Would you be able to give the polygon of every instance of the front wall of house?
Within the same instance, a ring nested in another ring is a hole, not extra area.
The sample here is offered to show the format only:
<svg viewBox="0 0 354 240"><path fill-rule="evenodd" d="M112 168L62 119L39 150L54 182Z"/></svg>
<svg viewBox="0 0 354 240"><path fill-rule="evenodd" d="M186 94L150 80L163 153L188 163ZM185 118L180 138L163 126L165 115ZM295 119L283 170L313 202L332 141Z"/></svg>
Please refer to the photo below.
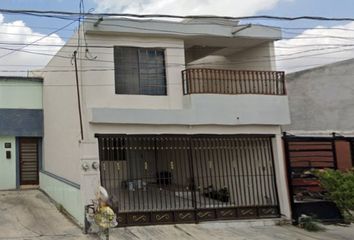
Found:
<svg viewBox="0 0 354 240"><path fill-rule="evenodd" d="M99 45L118 46L126 46L150 48L161 48L165 49L165 60L167 88L167 96L128 95L115 95L114 59L113 54L113 48L93 49L91 53L101 61L82 61L83 68L90 69L108 69L107 71L87 72L82 73L82 76L85 80L85 86L83 86L83 91L85 95L85 100L88 107L100 107L121 108L166 109L178 109L182 107L182 75L181 73L184 68L185 61L184 56L184 42L178 39L133 37L107 36L88 34L87 39L89 45ZM104 42L100 41L104 38Z"/></svg>
<svg viewBox="0 0 354 240"><path fill-rule="evenodd" d="M187 125L218 124L237 124L242 125L257 124L281 125L290 123L287 96L252 95L246 94L238 95L216 94L198 94L183 97L182 88L182 72L185 68L184 44L183 40L163 38L154 38L132 37L88 34L87 39L89 45L99 45L103 43L111 48L93 49L91 53L98 61L81 61L82 69L101 69L102 71L81 72L81 78L85 80L82 87L86 109L87 121L111 124L115 123L140 124L146 123L155 124L183 124ZM115 93L115 79L113 50L112 46L156 47L165 49L167 96L129 95ZM203 60L199 66L196 61L191 67L203 67L227 69L260 70L274 70L274 61L270 58L264 58L260 64L254 61L262 56L272 56L273 50L273 43L266 43L256 47L232 54L224 61L216 61L216 64L204 65ZM206 58L209 62L214 60Z"/></svg>
<svg viewBox="0 0 354 240"><path fill-rule="evenodd" d="M42 109L42 82L37 81L19 80L8 80L0 80L0 108L13 109Z"/></svg>
<svg viewBox="0 0 354 240"><path fill-rule="evenodd" d="M17 188L16 187L16 142L15 137L11 137L1 136L0 134L0 190L4 190ZM6 158L6 151L10 151L11 153L11 158L9 159ZM11 148L5 148L5 143L9 143L11 144Z"/></svg>
<svg viewBox="0 0 354 240"><path fill-rule="evenodd" d="M278 189L280 210L282 215L289 217L290 215L284 163L282 160L283 158L283 154L281 138L281 132L278 126L255 125L243 126L218 126L214 125L196 126L170 125L157 125L153 127L149 125L113 124L115 125L101 124L91 124L89 129L92 137L95 133L118 134L189 134L214 134L218 135L227 134L259 134L274 135L275 137L272 142L274 153L274 159L276 178L276 182ZM95 189L92 186L99 183L99 172L93 170L90 166L90 170L86 173L82 174L82 190L87 202L94 196ZM98 144L96 138L91 138L86 144L86 149L82 152L86 153L87 160L82 160L90 163L99 161L98 154Z"/></svg>
<svg viewBox="0 0 354 240"><path fill-rule="evenodd" d="M19 179L17 167L17 150L18 148L16 138L19 137L41 137L43 133L43 128L42 97L42 79L18 77L1 77L0 82L0 190L7 189L15 189L17 186L17 179ZM11 152L11 158L7 160L6 155L7 150ZM5 143L11 144L11 148L5 148Z"/></svg>
<svg viewBox="0 0 354 240"><path fill-rule="evenodd" d="M183 41L163 38L139 38L103 35L91 35L87 36L88 45L112 46L108 48L91 48L89 58L95 58L91 60L77 61L80 69L99 69L103 71L79 71L79 79L83 118L84 141L80 140L80 129L74 68L69 59L59 58L52 59L48 66L48 70L53 66L65 66L68 71L63 73L47 72L44 77L44 130L45 134L44 141L44 170L80 186L83 203L89 203L94 196L94 192L100 181L100 175L99 170L95 170L92 164L99 161L97 140L93 135L97 133L152 134L196 134L200 133L219 134L273 134L280 138L280 130L276 123L266 125L249 125L254 123L246 123L241 126L199 125L192 126L188 124L184 125L138 124L127 123L123 124L99 124L89 122L92 108L138 109L171 110L179 110L192 107L183 103L182 82L181 72L184 68L184 46ZM167 96L115 95L114 78L114 72L113 45L145 47L162 47L166 48L165 54L167 66L166 70L168 87ZM65 47L57 54L68 56L75 48ZM289 216L286 207L280 202L282 214ZM65 203L66 199L62 199L57 195L53 195L58 202ZM79 52L79 59L86 59L84 52ZM76 45L75 37L68 42L69 45ZM69 188L63 188L63 194L70 194ZM85 172L82 167L86 163L90 168ZM281 177L276 179L278 184L286 179ZM71 213L75 215L78 209L71 209ZM278 150L281 155L281 148L277 142ZM46 85L61 85L54 88ZM202 107L208 109L207 104ZM282 199L287 199L285 194ZM262 109L254 109L255 112Z"/></svg>

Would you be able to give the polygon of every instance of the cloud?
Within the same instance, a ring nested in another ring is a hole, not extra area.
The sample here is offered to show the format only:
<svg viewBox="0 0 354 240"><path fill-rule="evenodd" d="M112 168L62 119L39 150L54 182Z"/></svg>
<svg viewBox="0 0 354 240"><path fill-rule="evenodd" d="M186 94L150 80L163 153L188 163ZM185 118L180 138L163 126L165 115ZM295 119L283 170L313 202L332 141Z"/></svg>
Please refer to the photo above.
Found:
<svg viewBox="0 0 354 240"><path fill-rule="evenodd" d="M201 14L220 15L242 16L247 15L252 15L262 10L267 10L271 9L279 2L285 0L246 0L248 1L240 0L221 0L217 1L213 0L119 0L121 1L113 0L94 0L97 6L97 12L111 12L132 13L149 14L153 13L162 14L185 15Z"/></svg>
<svg viewBox="0 0 354 240"><path fill-rule="evenodd" d="M28 46L20 50L7 55L8 53L13 52L8 49L18 49L24 46L19 44L28 44L41 38L46 35L35 31L34 31L22 21L5 22L4 16L0 14L0 75L26 75L26 73L3 72L6 71L10 71L39 69L46 65L51 58L51 56L47 56L36 54L25 53L25 51L48 54L55 54L60 48L60 46L51 47L45 46ZM35 43L37 44L44 45L63 45L64 41L56 34L53 34L48 37Z"/></svg>
<svg viewBox="0 0 354 240"><path fill-rule="evenodd" d="M292 72L315 67L347 59L354 58L354 21L346 24L334 26L329 28L322 26L318 26L314 28L304 31L297 35L290 34L296 30L284 30L283 32L284 36L295 36L292 38L279 41L275 43L277 60L277 66L279 70L284 70L288 72Z"/></svg>

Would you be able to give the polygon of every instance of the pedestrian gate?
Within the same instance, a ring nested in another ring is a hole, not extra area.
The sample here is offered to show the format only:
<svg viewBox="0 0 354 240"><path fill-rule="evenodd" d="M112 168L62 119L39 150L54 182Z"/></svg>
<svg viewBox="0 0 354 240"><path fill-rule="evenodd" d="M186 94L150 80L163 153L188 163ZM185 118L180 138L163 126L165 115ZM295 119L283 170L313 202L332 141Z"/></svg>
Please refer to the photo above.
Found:
<svg viewBox="0 0 354 240"><path fill-rule="evenodd" d="M97 134L101 167L101 183L108 191L111 196L112 207L118 214L119 226L172 223L184 223L223 219L232 219L274 217L279 217L278 199L273 159L271 136L174 135L113 135Z"/></svg>

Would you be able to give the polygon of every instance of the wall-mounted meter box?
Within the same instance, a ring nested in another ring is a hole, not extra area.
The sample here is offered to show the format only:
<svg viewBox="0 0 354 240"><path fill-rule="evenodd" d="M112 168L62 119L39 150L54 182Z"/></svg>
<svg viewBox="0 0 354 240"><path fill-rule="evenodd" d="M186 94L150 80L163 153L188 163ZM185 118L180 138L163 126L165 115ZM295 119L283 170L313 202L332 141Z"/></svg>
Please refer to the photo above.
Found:
<svg viewBox="0 0 354 240"><path fill-rule="evenodd" d="M6 151L6 159L11 159L11 151Z"/></svg>

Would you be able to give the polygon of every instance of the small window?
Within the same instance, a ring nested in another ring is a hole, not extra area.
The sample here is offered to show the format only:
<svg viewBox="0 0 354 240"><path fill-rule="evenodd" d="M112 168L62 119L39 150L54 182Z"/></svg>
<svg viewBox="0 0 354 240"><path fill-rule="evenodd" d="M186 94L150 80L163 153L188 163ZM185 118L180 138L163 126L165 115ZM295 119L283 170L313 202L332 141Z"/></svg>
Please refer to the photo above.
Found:
<svg viewBox="0 0 354 240"><path fill-rule="evenodd" d="M164 50L162 49L141 48L131 47L114 47L115 80L115 90L116 94L128 94L151 95L166 95L166 85L165 62Z"/></svg>

